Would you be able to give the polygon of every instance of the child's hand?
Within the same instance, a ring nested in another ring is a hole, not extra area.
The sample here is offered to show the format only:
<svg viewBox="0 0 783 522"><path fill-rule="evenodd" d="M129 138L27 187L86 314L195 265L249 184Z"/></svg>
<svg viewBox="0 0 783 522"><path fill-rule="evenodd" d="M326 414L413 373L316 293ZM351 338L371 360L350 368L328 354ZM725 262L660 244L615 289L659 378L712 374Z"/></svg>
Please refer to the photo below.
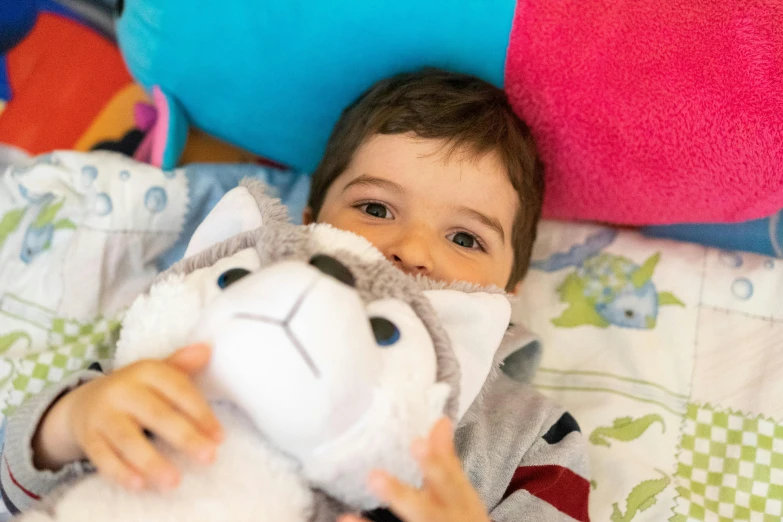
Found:
<svg viewBox="0 0 783 522"><path fill-rule="evenodd" d="M223 438L220 425L200 391L193 384L190 377L205 367L209 360L209 348L200 344L181 349L165 360L148 360L140 361L80 386L56 402L41 424L33 442L37 466L51 469L87 457L100 473L132 490L152 486L160 488L174 487L179 482L179 474L175 467L159 453L144 434L146 429L196 460L207 463L214 458L217 443Z"/></svg>
<svg viewBox="0 0 783 522"><path fill-rule="evenodd" d="M454 448L451 424L447 419L441 419L434 427L428 440L417 441L412 448L413 454L420 464L424 477L424 485L422 489L416 489L404 484L383 472L374 472L370 478L370 488L377 496L387 503L394 514L406 522L490 522L485 507L464 473ZM339 522L368 522L356 516L343 516Z"/></svg>

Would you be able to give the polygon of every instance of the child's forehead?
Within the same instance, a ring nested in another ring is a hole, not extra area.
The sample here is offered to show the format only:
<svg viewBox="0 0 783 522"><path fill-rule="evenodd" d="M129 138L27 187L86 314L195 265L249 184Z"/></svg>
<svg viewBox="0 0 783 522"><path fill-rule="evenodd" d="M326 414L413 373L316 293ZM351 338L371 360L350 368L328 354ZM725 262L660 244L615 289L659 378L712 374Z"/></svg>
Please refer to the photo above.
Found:
<svg viewBox="0 0 783 522"><path fill-rule="evenodd" d="M413 132L403 133L375 133L370 135L359 144L353 159L382 156L387 154L397 157L409 158L424 162L483 164L484 167L507 171L500 156L499 148L487 147L456 137L430 137L422 136Z"/></svg>
<svg viewBox="0 0 783 522"><path fill-rule="evenodd" d="M373 134L358 147L346 169L338 178L351 174L363 174L365 169L373 169L378 174L393 174L401 177L406 173L406 169L422 174L429 173L431 176L443 171L429 168L434 166L448 167L466 174L470 170L481 178L491 177L510 184L510 173L497 149L479 150L469 142L460 142L445 138L424 138L412 133L402 134Z"/></svg>
<svg viewBox="0 0 783 522"><path fill-rule="evenodd" d="M376 134L363 143L356 152L348 167L335 181L342 191L353 185L373 185L395 191L418 192L428 200L458 198L470 206L478 205L487 208L507 208L509 212L516 212L518 205L518 197L510 177L509 170L496 150L478 152L470 143L458 143L442 138L423 138L411 133L403 134Z"/></svg>

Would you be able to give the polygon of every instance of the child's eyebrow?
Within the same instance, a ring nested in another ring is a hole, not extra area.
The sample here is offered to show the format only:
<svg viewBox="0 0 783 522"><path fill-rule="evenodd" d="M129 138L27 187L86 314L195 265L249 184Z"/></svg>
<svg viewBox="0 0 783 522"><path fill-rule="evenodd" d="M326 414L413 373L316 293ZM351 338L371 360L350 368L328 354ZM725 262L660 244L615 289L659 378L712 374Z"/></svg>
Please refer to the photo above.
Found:
<svg viewBox="0 0 783 522"><path fill-rule="evenodd" d="M497 218L487 216L487 215L468 207L460 206L455 208L455 211L459 214L477 220L497 233L500 237L502 242L505 243L505 234L502 226L500 222Z"/></svg>
<svg viewBox="0 0 783 522"><path fill-rule="evenodd" d="M403 195L405 192L404 188L400 185L392 181L385 179L365 174L363 174L354 179L343 188L343 192L354 186L371 186L383 188L399 195Z"/></svg>

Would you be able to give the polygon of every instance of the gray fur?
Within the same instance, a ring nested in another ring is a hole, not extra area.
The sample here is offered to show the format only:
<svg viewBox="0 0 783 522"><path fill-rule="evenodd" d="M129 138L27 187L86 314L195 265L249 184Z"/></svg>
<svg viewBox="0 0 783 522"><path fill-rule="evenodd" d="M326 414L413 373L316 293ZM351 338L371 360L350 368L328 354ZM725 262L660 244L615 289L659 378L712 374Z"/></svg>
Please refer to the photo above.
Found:
<svg viewBox="0 0 783 522"><path fill-rule="evenodd" d="M415 279L422 290L451 290L468 293L477 292L481 292L491 294L505 294L506 291L494 285L484 286L464 281L447 282L431 279L424 276L418 275Z"/></svg>
<svg viewBox="0 0 783 522"><path fill-rule="evenodd" d="M270 197L267 192L267 187L259 180L251 178L246 178L241 181L240 185L248 190L259 206L259 210L262 218L262 223L266 226L275 223L281 224L288 223L290 219L287 208L282 203L280 199Z"/></svg>
<svg viewBox="0 0 783 522"><path fill-rule="evenodd" d="M349 268L356 278L356 290L365 303L388 298L400 300L408 304L422 321L432 338L436 353L438 371L437 375L438 381L447 383L450 387L450 396L445 409L445 414L455 421L459 410L460 374L459 363L452 349L450 340L429 300L423 295L423 289L452 289L466 291L488 290L466 283L445 284L405 274L385 259L369 262L348 251L329 251L331 255ZM306 262L316 254L322 253L322 248L310 240L311 228L293 225L283 220L286 215L280 203L266 195L264 185L256 180L241 182L256 200L264 217L263 226L255 230L239 234L206 250L180 261L158 276L154 284L174 274L186 275L195 270L211 266L221 259L231 256L244 249L254 248L263 266L287 260L298 260ZM503 292L498 289L490 289L494 293Z"/></svg>

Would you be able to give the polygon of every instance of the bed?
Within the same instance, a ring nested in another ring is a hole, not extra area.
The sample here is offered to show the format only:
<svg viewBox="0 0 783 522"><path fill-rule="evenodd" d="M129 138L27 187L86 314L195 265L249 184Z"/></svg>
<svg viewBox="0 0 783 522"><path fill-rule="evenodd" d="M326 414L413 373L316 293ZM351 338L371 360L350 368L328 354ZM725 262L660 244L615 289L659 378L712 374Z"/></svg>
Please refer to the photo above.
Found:
<svg viewBox="0 0 783 522"><path fill-rule="evenodd" d="M781 520L783 496L783 355L780 340L783 329L783 262L771 258L649 238L633 232L580 224L545 222L541 225L532 269L523 286L514 317L538 334L544 357L531 384L567 407L577 419L589 444L593 475L590 513L593 520L629 521L658 520ZM106 361L125 306L177 257L195 226L217 199L246 175L271 183L294 212L303 207L307 178L269 167L196 165L168 171L141 165L118 153L55 152L8 168L0 179L0 407L6 416L28 395L95 360Z"/></svg>
<svg viewBox="0 0 783 522"><path fill-rule="evenodd" d="M590 515L596 521L726 520L779 521L783 516L783 278L783 259L645 237L638 232L547 220L541 225L532 267L515 308L515 317L538 335L543 357L531 385L565 405L578 421L589 445L593 476ZM26 133L14 104L30 103L23 94L0 105L0 162L10 166L0 174L0 412L4 418L29 395L95 360L107 360L125 307L157 274L181 255L190 233L215 202L244 176L258 177L274 188L296 218L304 207L308 181L306 175L260 163L257 157L198 133L192 134L183 160L189 166L168 171L142 166L128 159L149 129L149 98L125 73L117 49L105 45L92 73L112 80L82 99L81 119L65 121L44 113ZM47 17L63 31L77 18ZM71 2L41 2L54 11ZM55 148L113 153L50 152ZM242 163L218 166L203 161Z"/></svg>

